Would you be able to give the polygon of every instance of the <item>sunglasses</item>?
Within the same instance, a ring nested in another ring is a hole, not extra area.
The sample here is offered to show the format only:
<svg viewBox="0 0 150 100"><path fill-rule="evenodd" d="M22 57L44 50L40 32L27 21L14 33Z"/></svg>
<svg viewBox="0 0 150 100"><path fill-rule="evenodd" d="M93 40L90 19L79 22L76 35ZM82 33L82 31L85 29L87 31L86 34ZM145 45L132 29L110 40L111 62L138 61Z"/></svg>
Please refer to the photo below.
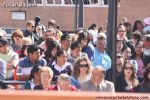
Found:
<svg viewBox="0 0 150 100"><path fill-rule="evenodd" d="M130 67L126 67L123 69L130 70L128 69L132 70L134 68Z"/></svg>
<svg viewBox="0 0 150 100"><path fill-rule="evenodd" d="M18 35L13 36L15 37L22 38L22 36Z"/></svg>
<svg viewBox="0 0 150 100"><path fill-rule="evenodd" d="M41 30L43 29L39 29L37 30Z"/></svg>
<svg viewBox="0 0 150 100"><path fill-rule="evenodd" d="M83 68L84 67L88 67L88 64L80 64L80 67Z"/></svg>

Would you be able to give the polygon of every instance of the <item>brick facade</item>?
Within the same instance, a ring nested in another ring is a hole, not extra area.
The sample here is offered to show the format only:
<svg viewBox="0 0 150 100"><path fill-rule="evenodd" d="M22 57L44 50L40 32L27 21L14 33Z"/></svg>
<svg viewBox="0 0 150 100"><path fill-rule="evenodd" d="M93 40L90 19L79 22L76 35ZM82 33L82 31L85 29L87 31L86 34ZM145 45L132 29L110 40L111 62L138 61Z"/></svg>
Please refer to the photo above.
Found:
<svg viewBox="0 0 150 100"><path fill-rule="evenodd" d="M6 8L2 7L2 5L5 0L0 0L1 7L0 8L0 27L19 28L25 28L26 21L31 20L35 20L34 19L35 16L39 16L42 18L42 22L47 28L47 21L50 19L55 19L60 25L62 30L72 31L74 28L74 6L46 6L28 7L18 7L20 8L14 7L10 7ZM150 9L149 3L150 5L150 0L121 0L120 8L119 6L118 9L118 23L122 17L127 17L129 22L133 23L136 19L140 19L142 20L146 17L150 17L150 13L148 9ZM108 11L108 7L85 7L84 12L84 24L86 28L94 22L98 24L99 25L104 25L106 20L107 20ZM11 11L25 11L26 13L26 19L25 21L13 20L12 21L11 15ZM17 2L21 2L25 3L25 0L11 0L9 1Z"/></svg>

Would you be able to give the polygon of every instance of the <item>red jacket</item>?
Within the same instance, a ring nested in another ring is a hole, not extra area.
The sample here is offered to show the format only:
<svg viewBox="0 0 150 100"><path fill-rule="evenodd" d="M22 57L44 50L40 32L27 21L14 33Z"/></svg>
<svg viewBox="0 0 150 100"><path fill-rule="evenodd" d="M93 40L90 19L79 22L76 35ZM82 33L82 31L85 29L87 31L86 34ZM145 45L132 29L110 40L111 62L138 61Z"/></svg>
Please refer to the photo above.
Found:
<svg viewBox="0 0 150 100"><path fill-rule="evenodd" d="M48 90L53 91L58 90L58 89L57 85L52 85L54 86L50 86ZM77 88L75 86L71 85L69 87L69 91L77 91Z"/></svg>

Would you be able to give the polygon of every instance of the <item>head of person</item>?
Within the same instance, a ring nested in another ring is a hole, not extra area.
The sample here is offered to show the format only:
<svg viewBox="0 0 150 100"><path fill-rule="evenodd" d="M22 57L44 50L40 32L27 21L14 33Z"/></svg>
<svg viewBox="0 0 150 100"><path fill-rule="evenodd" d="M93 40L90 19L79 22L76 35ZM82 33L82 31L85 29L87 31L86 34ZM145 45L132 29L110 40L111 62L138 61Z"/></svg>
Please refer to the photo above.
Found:
<svg viewBox="0 0 150 100"><path fill-rule="evenodd" d="M66 51L65 51L62 49L61 49L57 51L56 56L56 63L59 63L63 65L63 63L64 65L67 60L67 55Z"/></svg>
<svg viewBox="0 0 150 100"><path fill-rule="evenodd" d="M39 59L41 55L41 51L40 47L37 47L39 46L32 44L34 45L29 45L27 49L27 53L30 60L34 62L38 60L39 60Z"/></svg>
<svg viewBox="0 0 150 100"><path fill-rule="evenodd" d="M26 24L26 28L29 32L33 32L35 27L35 25L34 21L28 21Z"/></svg>
<svg viewBox="0 0 150 100"><path fill-rule="evenodd" d="M120 25L117 30L117 34L119 38L124 38L122 37L126 36L126 27L124 25Z"/></svg>
<svg viewBox="0 0 150 100"><path fill-rule="evenodd" d="M22 43L22 39L24 36L23 37L23 32L21 30L17 29L18 30L14 30L11 37L12 41L13 42L17 44L19 43L20 45Z"/></svg>
<svg viewBox="0 0 150 100"><path fill-rule="evenodd" d="M82 49L81 44L77 41L76 41L72 43L70 47L71 49L71 56L74 58L76 58L80 56L81 50Z"/></svg>
<svg viewBox="0 0 150 100"><path fill-rule="evenodd" d="M96 44L96 48L97 48L99 52L104 52L107 46L107 42L105 38L100 36L98 36Z"/></svg>
<svg viewBox="0 0 150 100"><path fill-rule="evenodd" d="M52 58L56 56L57 51L60 49L59 44L55 41L51 40L53 41L50 41L48 47L45 52L45 54L44 52L45 56L49 57L47 58Z"/></svg>
<svg viewBox="0 0 150 100"><path fill-rule="evenodd" d="M84 47L88 44L89 40L89 33L86 31L81 32L79 35L78 33L78 38L77 41L82 45L80 46Z"/></svg>
<svg viewBox="0 0 150 100"><path fill-rule="evenodd" d="M128 47L124 50L123 55L125 59L126 60L130 59L131 55L131 49Z"/></svg>
<svg viewBox="0 0 150 100"><path fill-rule="evenodd" d="M84 56L81 56L76 59L74 64L73 65L73 76L76 78L78 78L81 73L86 73L88 75L92 74L91 73L92 66L90 61L88 57Z"/></svg>
<svg viewBox="0 0 150 100"><path fill-rule="evenodd" d="M41 25L38 25L38 27L37 25L35 29L36 33L38 33L42 35L43 30Z"/></svg>
<svg viewBox="0 0 150 100"><path fill-rule="evenodd" d="M3 30L1 28L0 30L0 38L5 38L7 33Z"/></svg>
<svg viewBox="0 0 150 100"><path fill-rule="evenodd" d="M58 76L57 83L58 89L61 91L66 91L70 90L71 80L70 76L67 74L61 74Z"/></svg>
<svg viewBox="0 0 150 100"><path fill-rule="evenodd" d="M144 48L149 49L150 49L150 35L148 34L144 35L143 34L143 39L142 39L144 47Z"/></svg>
<svg viewBox="0 0 150 100"><path fill-rule="evenodd" d="M45 36L48 37L52 37L57 38L57 33L55 29L54 28L50 28L46 31Z"/></svg>
<svg viewBox="0 0 150 100"><path fill-rule="evenodd" d="M127 33L131 33L132 31L132 27L131 23L127 22L123 24L126 28Z"/></svg>
<svg viewBox="0 0 150 100"><path fill-rule="evenodd" d="M127 77L131 79L129 80L134 80L136 77L136 71L135 67L131 61L130 60L126 60L124 63L121 74L124 76L122 77Z"/></svg>
<svg viewBox="0 0 150 100"><path fill-rule="evenodd" d="M32 44L33 44L31 39L26 37L23 37L22 42L22 49L21 47L20 55L18 56L23 57L24 57L28 56L27 51L28 46Z"/></svg>
<svg viewBox="0 0 150 100"><path fill-rule="evenodd" d="M99 84L104 80L106 72L104 68L101 66L98 66L94 67L92 71L91 82L98 85Z"/></svg>
<svg viewBox="0 0 150 100"><path fill-rule="evenodd" d="M89 28L89 30L97 30L98 28L98 24L97 26L94 22Z"/></svg>
<svg viewBox="0 0 150 100"><path fill-rule="evenodd" d="M29 79L29 80L33 80L32 79L39 83L40 84L41 83L41 79L39 71L42 67L37 65L35 66L33 66L33 67L30 74Z"/></svg>
<svg viewBox="0 0 150 100"><path fill-rule="evenodd" d="M54 19L50 19L48 23L48 28L56 28L57 24L55 20Z"/></svg>
<svg viewBox="0 0 150 100"><path fill-rule="evenodd" d="M123 41L121 39L117 39L116 46L117 52L121 52L123 48Z"/></svg>
<svg viewBox="0 0 150 100"><path fill-rule="evenodd" d="M136 20L134 23L133 28L133 32L136 31L142 31L144 27L144 26L141 20Z"/></svg>
<svg viewBox="0 0 150 100"><path fill-rule="evenodd" d="M119 72L121 72L122 68L123 68L124 62L125 61L123 55L121 53L117 53L116 58L116 70Z"/></svg>
<svg viewBox="0 0 150 100"><path fill-rule="evenodd" d="M143 43L144 42L140 41L136 43L135 48L136 55L140 55L141 56L143 52L144 48L143 47Z"/></svg>
<svg viewBox="0 0 150 100"><path fill-rule="evenodd" d="M48 89L50 85L50 83L53 77L53 71L50 67L44 66L40 69L39 73L40 71L40 75L41 79L40 77L42 85L44 89Z"/></svg>
<svg viewBox="0 0 150 100"><path fill-rule="evenodd" d="M145 82L150 82L150 62L145 69L145 70L143 74L144 83Z"/></svg>
<svg viewBox="0 0 150 100"><path fill-rule="evenodd" d="M67 51L69 48L71 44L71 38L69 34L63 34L61 37L60 41L61 43L61 47L65 50Z"/></svg>
<svg viewBox="0 0 150 100"><path fill-rule="evenodd" d="M131 36L130 38L132 42L134 45L139 41L141 41L142 37L141 36L141 32L139 31L135 31Z"/></svg>
<svg viewBox="0 0 150 100"><path fill-rule="evenodd" d="M7 39L3 38L0 38L0 53L6 53L8 51L9 47L8 45L10 44L8 43Z"/></svg>

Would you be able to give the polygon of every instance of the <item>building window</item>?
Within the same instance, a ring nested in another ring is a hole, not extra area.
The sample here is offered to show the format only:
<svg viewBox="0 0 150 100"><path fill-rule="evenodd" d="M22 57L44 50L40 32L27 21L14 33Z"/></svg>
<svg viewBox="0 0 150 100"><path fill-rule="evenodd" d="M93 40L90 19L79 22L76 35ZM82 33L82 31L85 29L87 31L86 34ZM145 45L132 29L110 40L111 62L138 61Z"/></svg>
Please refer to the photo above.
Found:
<svg viewBox="0 0 150 100"><path fill-rule="evenodd" d="M55 4L62 4L62 1L60 0L55 0Z"/></svg>
<svg viewBox="0 0 150 100"><path fill-rule="evenodd" d="M72 4L72 1L70 0L64 0L65 4Z"/></svg>
<svg viewBox="0 0 150 100"><path fill-rule="evenodd" d="M42 4L42 0L35 0L35 3L38 4Z"/></svg>
<svg viewBox="0 0 150 100"><path fill-rule="evenodd" d="M12 20L25 20L26 18L26 12L21 12L23 11L19 12L21 11L12 11Z"/></svg>
<svg viewBox="0 0 150 100"><path fill-rule="evenodd" d="M54 4L54 1L52 0L47 0L47 4Z"/></svg>

